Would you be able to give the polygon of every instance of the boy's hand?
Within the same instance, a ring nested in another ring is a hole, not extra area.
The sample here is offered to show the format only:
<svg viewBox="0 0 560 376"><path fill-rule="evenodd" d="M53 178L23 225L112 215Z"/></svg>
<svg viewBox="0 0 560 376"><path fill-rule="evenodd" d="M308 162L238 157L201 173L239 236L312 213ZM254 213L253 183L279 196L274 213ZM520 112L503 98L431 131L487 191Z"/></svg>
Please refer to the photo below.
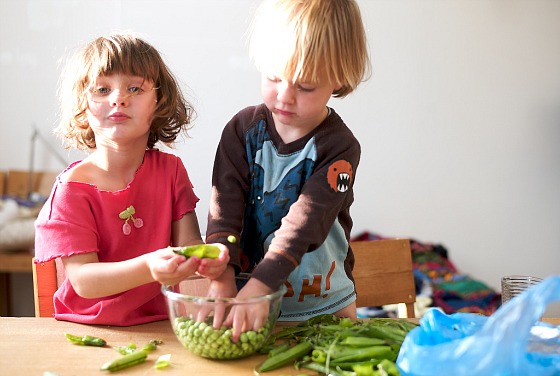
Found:
<svg viewBox="0 0 560 376"><path fill-rule="evenodd" d="M235 306L232 309L224 322L224 325L233 327L232 334L232 341L237 342L241 333L250 330L257 331L264 326L268 318L270 301L264 300L261 302ZM246 299L269 294L273 292L270 288L263 283L251 277L246 285L241 289L235 298Z"/></svg>
<svg viewBox="0 0 560 376"><path fill-rule="evenodd" d="M224 272L217 278L213 279L210 283L207 296L213 298L226 298L235 297L237 290L235 279L235 272L233 266L228 266ZM214 310L213 322L213 326L216 330L220 328L224 320L226 307L221 306L217 306ZM203 321L210 312L199 312L198 321Z"/></svg>

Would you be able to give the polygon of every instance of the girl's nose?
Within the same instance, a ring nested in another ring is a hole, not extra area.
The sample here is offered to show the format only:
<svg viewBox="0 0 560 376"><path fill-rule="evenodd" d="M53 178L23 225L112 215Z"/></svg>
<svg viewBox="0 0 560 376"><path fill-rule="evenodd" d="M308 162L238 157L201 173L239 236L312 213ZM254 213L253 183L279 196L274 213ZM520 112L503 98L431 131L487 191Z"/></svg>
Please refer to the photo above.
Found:
<svg viewBox="0 0 560 376"><path fill-rule="evenodd" d="M277 84L277 100L284 103L292 103L294 100L294 91L295 89L293 85L288 82L284 80Z"/></svg>
<svg viewBox="0 0 560 376"><path fill-rule="evenodd" d="M115 90L112 94L111 92L110 98L109 98L111 106L126 106L128 102L128 96L120 94L120 90Z"/></svg>

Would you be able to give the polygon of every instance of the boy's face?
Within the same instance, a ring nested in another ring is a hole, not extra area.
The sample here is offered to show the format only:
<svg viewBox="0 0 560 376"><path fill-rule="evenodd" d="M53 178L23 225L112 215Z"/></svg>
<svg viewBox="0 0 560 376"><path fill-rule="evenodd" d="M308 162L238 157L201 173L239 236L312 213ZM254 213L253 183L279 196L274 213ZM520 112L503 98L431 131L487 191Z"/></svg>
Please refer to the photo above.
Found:
<svg viewBox="0 0 560 376"><path fill-rule="evenodd" d="M308 83L304 81L294 83L279 76L268 74L263 74L261 81L261 90L265 105L272 113L277 128L283 128L292 132L296 132L295 137L299 133L300 138L317 126L324 120L328 113L326 106L332 94L340 85L329 83L325 75L319 78L319 83Z"/></svg>

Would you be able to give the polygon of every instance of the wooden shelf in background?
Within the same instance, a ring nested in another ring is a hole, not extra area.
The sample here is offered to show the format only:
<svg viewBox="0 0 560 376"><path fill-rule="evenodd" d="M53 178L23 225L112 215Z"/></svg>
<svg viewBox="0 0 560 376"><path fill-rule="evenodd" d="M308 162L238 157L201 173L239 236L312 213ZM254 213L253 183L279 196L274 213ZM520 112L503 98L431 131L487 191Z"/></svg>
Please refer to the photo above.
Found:
<svg viewBox="0 0 560 376"><path fill-rule="evenodd" d="M31 262L34 255L26 251L18 252L8 252L2 253L0 250L0 273L27 272L32 272L32 267Z"/></svg>
<svg viewBox="0 0 560 376"><path fill-rule="evenodd" d="M11 281L10 274L15 273L29 273L30 277L28 278L32 278L32 264L33 255L29 251L7 252L0 251L0 316L11 316L13 313L13 308L11 302L13 298L11 292L14 287Z"/></svg>

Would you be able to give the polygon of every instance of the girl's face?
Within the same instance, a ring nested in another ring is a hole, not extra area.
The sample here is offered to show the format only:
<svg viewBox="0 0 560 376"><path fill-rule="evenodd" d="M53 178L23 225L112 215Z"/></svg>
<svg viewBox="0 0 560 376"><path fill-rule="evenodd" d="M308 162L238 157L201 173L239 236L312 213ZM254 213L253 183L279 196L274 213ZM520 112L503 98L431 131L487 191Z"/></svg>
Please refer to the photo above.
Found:
<svg viewBox="0 0 560 376"><path fill-rule="evenodd" d="M146 81L141 77L123 74L116 74L107 76L100 76L90 88L88 95L88 108L86 112L89 123L95 135L97 147L106 143L113 145L123 145L127 143L142 143L146 147L150 128L157 101L156 89L152 81Z"/></svg>
<svg viewBox="0 0 560 376"><path fill-rule="evenodd" d="M268 109L272 112L276 127L285 129L291 132L295 131L303 136L317 126L324 120L328 113L326 106L332 94L339 86L333 83L327 82L326 77L320 77L319 83L296 82L295 84L290 81L278 76L263 74L261 82L261 89L264 102Z"/></svg>

